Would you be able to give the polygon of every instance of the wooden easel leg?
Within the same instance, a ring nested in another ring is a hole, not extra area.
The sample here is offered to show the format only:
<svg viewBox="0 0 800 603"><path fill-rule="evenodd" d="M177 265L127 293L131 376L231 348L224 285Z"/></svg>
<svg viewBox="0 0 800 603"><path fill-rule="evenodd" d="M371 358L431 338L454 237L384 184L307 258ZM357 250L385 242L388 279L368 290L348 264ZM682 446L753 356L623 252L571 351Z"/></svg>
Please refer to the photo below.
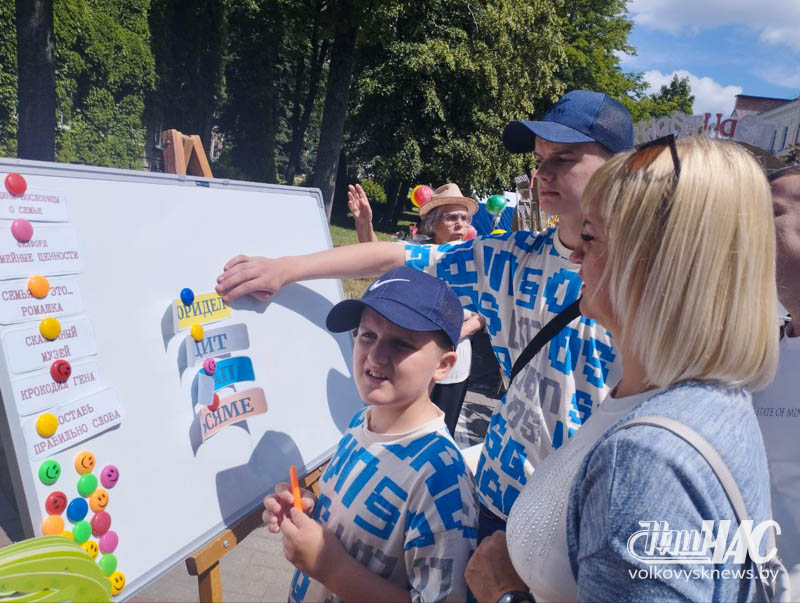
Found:
<svg viewBox="0 0 800 603"><path fill-rule="evenodd" d="M199 597L200 603L221 603L223 599L222 594L221 575L219 562L216 562L205 572L198 576Z"/></svg>

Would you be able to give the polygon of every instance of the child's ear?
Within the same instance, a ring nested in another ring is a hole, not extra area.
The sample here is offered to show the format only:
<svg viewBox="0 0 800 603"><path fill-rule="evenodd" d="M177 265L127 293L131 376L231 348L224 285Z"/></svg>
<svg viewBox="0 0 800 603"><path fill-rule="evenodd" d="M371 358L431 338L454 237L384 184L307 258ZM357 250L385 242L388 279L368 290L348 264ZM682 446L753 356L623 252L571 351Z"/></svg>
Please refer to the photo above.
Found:
<svg viewBox="0 0 800 603"><path fill-rule="evenodd" d="M457 359L456 351L450 351L446 352L440 357L438 365L433 374L433 381L439 381L446 377L454 365Z"/></svg>

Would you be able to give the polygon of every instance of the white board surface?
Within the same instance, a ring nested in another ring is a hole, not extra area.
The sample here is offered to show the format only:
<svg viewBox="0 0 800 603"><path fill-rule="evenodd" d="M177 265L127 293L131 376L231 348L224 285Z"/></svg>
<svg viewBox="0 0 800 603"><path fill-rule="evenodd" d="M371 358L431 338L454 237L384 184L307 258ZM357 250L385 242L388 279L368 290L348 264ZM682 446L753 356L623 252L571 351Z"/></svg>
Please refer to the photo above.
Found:
<svg viewBox="0 0 800 603"><path fill-rule="evenodd" d="M211 294L225 261L239 254L277 256L311 253L332 246L318 190L0 159L0 188L7 172L21 173L27 181L30 204L0 195L0 291L26 291L28 275L45 274L52 285L50 300L20 300L17 293L0 298L0 386L3 408L2 435L27 536L40 535L47 495L62 490L70 500L78 496L75 456L85 450L96 456L95 476L108 464L119 468L119 482L108 491L112 529L119 535L118 568L127 578L121 598L129 596L182 560L233 521L254 508L277 481L286 480L290 463L309 470L327 457L361 403L351 377L352 340L349 334L332 335L323 327L327 311L343 297L340 281L321 280L287 286L268 304L249 299L234 302L227 317L204 325L205 339L197 346L187 328L173 335L173 304L184 286L199 295ZM218 362L217 392L227 410L216 416L195 398L208 395L208 380L198 376L208 355ZM34 228L35 246L20 247L10 235L10 223L23 207ZM37 337L42 317L55 316L62 324L62 338L50 343ZM45 411L62 418L53 438L39 437L34 422ZM70 361L73 375L64 387L55 384L48 369L58 357ZM49 458L61 464L61 475L55 485L45 485L37 478L40 465ZM31 262L19 262L9 253L37 255ZM38 203L44 208L39 214L28 211ZM249 414L237 423L236 412Z"/></svg>

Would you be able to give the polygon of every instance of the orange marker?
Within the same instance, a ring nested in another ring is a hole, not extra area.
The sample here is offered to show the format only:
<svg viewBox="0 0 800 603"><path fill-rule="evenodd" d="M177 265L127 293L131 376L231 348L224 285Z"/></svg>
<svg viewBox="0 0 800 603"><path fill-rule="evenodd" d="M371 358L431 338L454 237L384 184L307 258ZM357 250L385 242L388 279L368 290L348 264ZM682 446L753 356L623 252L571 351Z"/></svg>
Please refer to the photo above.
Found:
<svg viewBox="0 0 800 603"><path fill-rule="evenodd" d="M298 477L296 468L293 464L290 467L290 475L291 489L294 501L293 502L294 507L298 510L302 512L303 510L301 502L301 497Z"/></svg>

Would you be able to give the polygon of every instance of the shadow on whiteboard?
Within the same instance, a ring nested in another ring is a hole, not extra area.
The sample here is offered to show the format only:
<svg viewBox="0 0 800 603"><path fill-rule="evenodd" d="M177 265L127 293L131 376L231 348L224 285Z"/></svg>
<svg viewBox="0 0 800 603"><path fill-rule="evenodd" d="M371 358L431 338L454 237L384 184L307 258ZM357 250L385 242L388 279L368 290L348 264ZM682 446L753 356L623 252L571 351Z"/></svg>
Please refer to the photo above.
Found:
<svg viewBox="0 0 800 603"><path fill-rule="evenodd" d="M290 465L295 464L299 470L304 468L302 456L292 437L283 432L267 431L257 444L249 460L246 464L219 472L216 476L216 485L219 508L224 522L230 524L259 504L262 497L271 492L276 484L287 479ZM250 501L250 506L243 508L242 501Z"/></svg>
<svg viewBox="0 0 800 603"><path fill-rule="evenodd" d="M330 370L327 379L327 397L329 409L332 419L338 430L343 434L355 415L364 405L359 397L354 385L352 377L347 376L336 370ZM341 392L346 392L353 391L353 395L344 399L341 398Z"/></svg>

